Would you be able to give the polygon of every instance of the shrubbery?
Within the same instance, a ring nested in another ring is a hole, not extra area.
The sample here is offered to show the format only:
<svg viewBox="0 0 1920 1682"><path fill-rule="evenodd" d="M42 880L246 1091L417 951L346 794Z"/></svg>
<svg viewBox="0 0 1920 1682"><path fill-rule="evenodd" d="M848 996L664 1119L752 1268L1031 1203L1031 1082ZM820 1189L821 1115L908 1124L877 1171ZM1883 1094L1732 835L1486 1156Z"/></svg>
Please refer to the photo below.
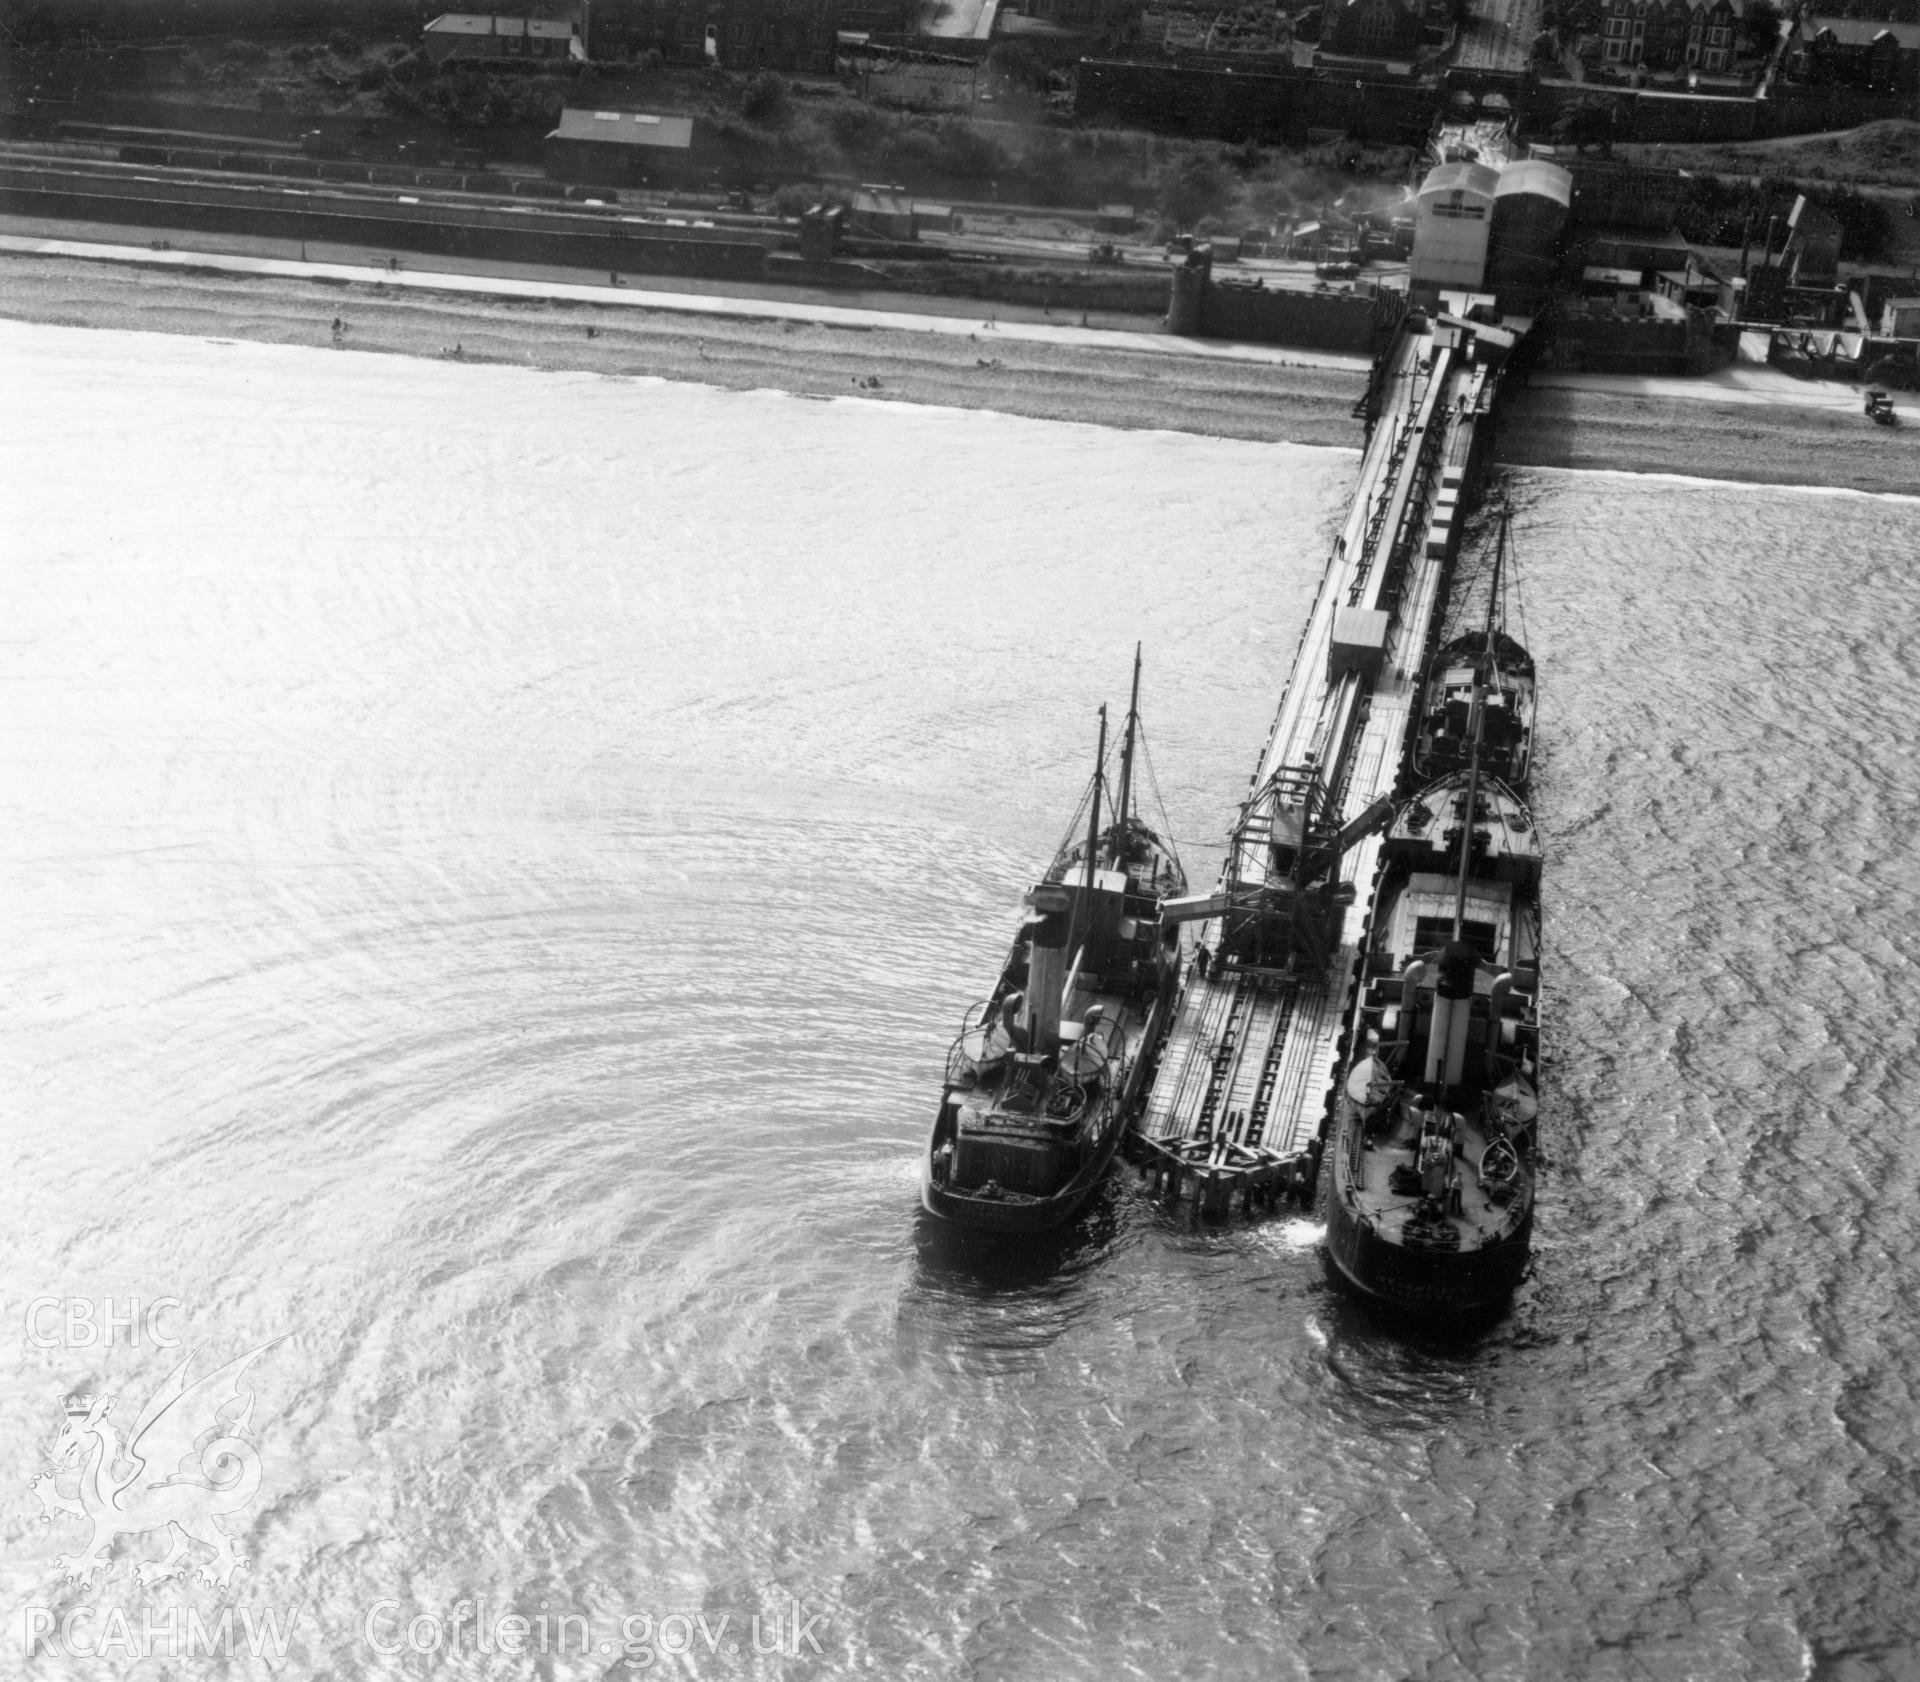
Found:
<svg viewBox="0 0 1920 1682"><path fill-rule="evenodd" d="M758 127L774 130L785 129L792 121L793 109L788 85L783 77L772 71L761 71L752 77L747 84L741 100L741 114Z"/></svg>
<svg viewBox="0 0 1920 1682"><path fill-rule="evenodd" d="M1812 186L1781 177L1764 178L1758 184L1699 174L1689 179L1680 219L1681 232L1692 243L1730 247L1765 240L1770 218L1775 220L1774 238L1777 246L1795 197L1803 192L1809 202L1835 215L1841 226L1840 257L1852 261L1875 261L1885 249L1892 230L1885 205L1844 186Z"/></svg>
<svg viewBox="0 0 1920 1682"><path fill-rule="evenodd" d="M1011 170L1007 149L983 128L963 118L942 118L934 134L930 153L933 166L938 173L951 177L979 181L988 181Z"/></svg>
<svg viewBox="0 0 1920 1682"><path fill-rule="evenodd" d="M986 57L988 68L1011 82L1028 89L1040 89L1046 87L1049 67L1037 51L1028 43L1015 38L1002 40L994 45Z"/></svg>
<svg viewBox="0 0 1920 1682"><path fill-rule="evenodd" d="M833 144L851 157L860 158L876 154L889 140L898 122L870 106L862 104L847 104L835 108L826 119L827 133Z"/></svg>
<svg viewBox="0 0 1920 1682"><path fill-rule="evenodd" d="M1159 191L1158 202L1162 214L1179 228L1188 229L1204 219L1216 217L1225 211L1234 196L1234 182L1219 162L1203 153L1197 153L1184 160L1164 177Z"/></svg>

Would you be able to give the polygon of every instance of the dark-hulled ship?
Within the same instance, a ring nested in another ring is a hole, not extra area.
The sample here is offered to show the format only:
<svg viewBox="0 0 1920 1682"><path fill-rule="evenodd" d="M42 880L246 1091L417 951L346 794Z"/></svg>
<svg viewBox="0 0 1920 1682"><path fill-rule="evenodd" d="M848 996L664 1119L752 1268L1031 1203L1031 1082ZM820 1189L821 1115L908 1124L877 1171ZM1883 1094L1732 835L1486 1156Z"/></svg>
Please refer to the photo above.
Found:
<svg viewBox="0 0 1920 1682"><path fill-rule="evenodd" d="M1502 513L1486 624L1443 643L1429 663L1409 759L1416 780L1427 782L1466 767L1476 741L1475 694L1480 694L1477 734L1482 769L1524 795L1531 772L1536 697L1535 664L1526 648L1506 632L1503 580L1507 579L1510 517Z"/></svg>
<svg viewBox="0 0 1920 1682"><path fill-rule="evenodd" d="M1104 707L1094 776L1063 848L1026 899L1026 913L992 995L970 1011L948 1055L945 1087L923 1162L922 1199L930 1213L971 1227L1007 1233L1037 1232L1061 1225L1082 1205L1106 1172L1132 1112L1140 1101L1169 1020L1177 980L1178 929L1160 921L1159 901L1184 891L1186 881L1175 852L1133 812L1138 721L1138 651L1112 822L1102 823L1106 726Z"/></svg>
<svg viewBox="0 0 1920 1682"><path fill-rule="evenodd" d="M1327 1258L1359 1290L1402 1309L1461 1314L1497 1308L1520 1283L1531 1251L1538 1114L1541 842L1528 806L1508 784L1484 769L1481 724L1488 706L1487 665L1482 662L1470 694L1468 762L1401 805L1385 838L1332 1126L1321 1170Z"/></svg>

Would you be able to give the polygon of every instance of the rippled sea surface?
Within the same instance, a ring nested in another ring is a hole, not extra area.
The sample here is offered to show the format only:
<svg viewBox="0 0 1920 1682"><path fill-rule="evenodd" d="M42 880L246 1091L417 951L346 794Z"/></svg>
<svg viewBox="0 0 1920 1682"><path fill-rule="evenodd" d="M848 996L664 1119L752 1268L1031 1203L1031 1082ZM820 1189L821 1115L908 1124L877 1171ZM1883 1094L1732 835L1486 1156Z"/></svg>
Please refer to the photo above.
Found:
<svg viewBox="0 0 1920 1682"><path fill-rule="evenodd" d="M1431 1678L1902 1678L1920 1675L1920 994L1912 956L1920 882L1920 505L1551 471L1507 477L1545 706L1536 799L1550 840L1548 1173L1533 1274L1502 1322L1464 1341L1408 1335L1335 1292L1305 1222L1200 1229L1147 1207L1124 1178L1058 1244L1015 1259L944 1241L916 1216L916 1164L949 1036L996 970L1026 881L1057 841L1137 639L1146 641L1145 719L1170 827L1204 881L1261 742L1358 457L927 410L137 335L0 325L8 388L0 463L0 948L6 1064L0 1538L12 1671L38 1676L695 1676ZM122 1428L189 1351L193 1377L277 1339L249 1368L259 1495L227 1521L251 1562L230 1587L133 1580L165 1541L136 1533L83 1593L57 1563L86 1546L79 1516L43 1525L33 1491L71 1391L114 1392ZM220 1609L294 1620L278 1660L216 1639ZM102 1348L91 1326L132 1299L178 1301ZM211 1655L166 1646L191 1609L216 1631Z"/></svg>

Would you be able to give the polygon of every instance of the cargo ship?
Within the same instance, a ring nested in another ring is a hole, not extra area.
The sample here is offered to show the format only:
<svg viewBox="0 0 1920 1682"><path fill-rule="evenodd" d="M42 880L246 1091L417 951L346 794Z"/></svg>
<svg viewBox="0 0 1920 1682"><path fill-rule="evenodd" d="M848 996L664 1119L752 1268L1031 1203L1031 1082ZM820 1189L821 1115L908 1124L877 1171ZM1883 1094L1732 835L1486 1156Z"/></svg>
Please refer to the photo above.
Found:
<svg viewBox="0 0 1920 1682"><path fill-rule="evenodd" d="M1436 780L1398 808L1384 841L1327 1148L1320 1173L1328 1262L1352 1286L1400 1309L1462 1314L1498 1308L1519 1284L1529 1259L1536 1183L1542 846L1531 812L1519 794L1483 766L1490 657L1481 658L1471 691L1467 765ZM1493 650L1491 603L1486 651Z"/></svg>
<svg viewBox="0 0 1920 1682"><path fill-rule="evenodd" d="M1026 912L992 993L969 1011L948 1053L945 1084L922 1164L922 1202L931 1214L968 1227L1006 1234L1048 1231L1071 1218L1103 1178L1148 1081L1172 1011L1178 976L1178 927L1161 921L1160 900L1184 893L1186 883L1176 852L1134 811L1140 663L1137 649L1116 797L1105 801L1106 713L1102 707L1094 774L1060 851L1025 898Z"/></svg>
<svg viewBox="0 0 1920 1682"><path fill-rule="evenodd" d="M1504 584L1510 579L1510 513L1502 512L1486 624L1445 642L1428 664L1410 758L1413 775L1424 783L1464 768L1477 739L1483 769L1517 792L1526 793L1531 772L1536 690L1534 661L1526 648L1507 633ZM1474 713L1476 688L1480 694L1478 717Z"/></svg>

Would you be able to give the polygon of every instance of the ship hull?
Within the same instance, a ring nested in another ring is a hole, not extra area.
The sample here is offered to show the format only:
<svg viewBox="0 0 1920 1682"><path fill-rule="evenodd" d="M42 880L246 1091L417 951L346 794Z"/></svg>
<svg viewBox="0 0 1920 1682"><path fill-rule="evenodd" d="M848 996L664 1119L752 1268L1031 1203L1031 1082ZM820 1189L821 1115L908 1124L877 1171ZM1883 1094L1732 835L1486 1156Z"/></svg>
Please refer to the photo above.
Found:
<svg viewBox="0 0 1920 1682"><path fill-rule="evenodd" d="M1178 929L1161 923L1160 904L1187 887L1177 856L1131 809L1140 663L1137 649L1114 821L1101 828L1107 736L1104 706L1092 778L1069 833L1088 815L1083 840L1062 846L1042 880L1025 895L1026 912L992 995L967 1012L948 1053L945 1086L922 1161L921 1203L937 1219L991 1234L1036 1234L1059 1227L1079 1210L1104 1177L1136 1109L1165 1034L1178 968Z"/></svg>
<svg viewBox="0 0 1920 1682"><path fill-rule="evenodd" d="M1343 1127L1360 1125L1350 1118L1336 1132L1323 1166L1325 1236L1324 1255L1331 1272L1349 1287L1377 1301L1406 1312L1457 1317L1488 1313L1504 1306L1523 1279L1530 1256L1533 1215L1531 1201L1515 1229L1484 1245L1450 1250L1410 1246L1381 1236L1353 1205L1350 1181L1340 1169L1351 1146Z"/></svg>
<svg viewBox="0 0 1920 1682"><path fill-rule="evenodd" d="M1145 1090L1169 1019L1170 985L1163 985L1161 995L1153 1001L1134 1049L1127 1081L1119 1092L1090 1151L1071 1177L1057 1190L1046 1195L985 1197L941 1182L934 1169L943 1144L951 1140L954 1127L953 1111L944 1104L933 1125L921 1161L921 1203L930 1215L974 1230L1009 1235L1050 1232L1073 1218L1105 1178Z"/></svg>
<svg viewBox="0 0 1920 1682"><path fill-rule="evenodd" d="M1046 1197L990 1198L943 1186L936 1181L932 1165L947 1123L944 1115L935 1125L922 1161L921 1198L923 1208L934 1217L975 1230L1004 1235L1029 1235L1053 1231L1074 1217L1106 1176L1125 1127L1122 1119L1111 1122L1102 1141L1079 1171L1058 1191Z"/></svg>

